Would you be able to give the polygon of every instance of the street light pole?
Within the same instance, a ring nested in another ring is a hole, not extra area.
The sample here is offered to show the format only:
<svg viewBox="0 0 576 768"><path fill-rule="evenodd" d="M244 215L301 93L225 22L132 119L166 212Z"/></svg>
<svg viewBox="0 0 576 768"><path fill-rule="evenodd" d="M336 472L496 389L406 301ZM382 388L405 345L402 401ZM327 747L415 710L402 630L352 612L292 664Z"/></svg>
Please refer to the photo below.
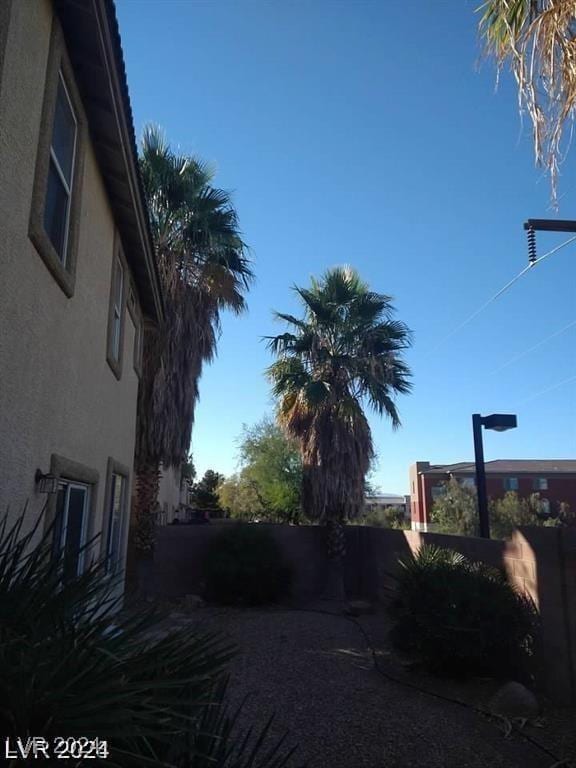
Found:
<svg viewBox="0 0 576 768"><path fill-rule="evenodd" d="M482 429L482 418L480 414L473 414L472 418L473 428L473 434L475 457L476 484L479 515L480 536L484 538L490 538L490 531L487 498L486 479L483 448Z"/></svg>
<svg viewBox="0 0 576 768"><path fill-rule="evenodd" d="M478 503L480 536L484 538L490 538L490 531L487 494L482 433L482 427L499 432L517 428L517 417L513 414L492 414L484 417L477 413L472 415L475 456L476 483Z"/></svg>

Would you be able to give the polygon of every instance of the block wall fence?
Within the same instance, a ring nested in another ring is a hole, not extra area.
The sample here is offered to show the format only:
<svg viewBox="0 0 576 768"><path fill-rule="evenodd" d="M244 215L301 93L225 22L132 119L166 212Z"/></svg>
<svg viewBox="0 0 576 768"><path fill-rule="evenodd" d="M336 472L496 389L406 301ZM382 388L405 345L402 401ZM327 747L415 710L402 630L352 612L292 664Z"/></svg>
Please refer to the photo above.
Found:
<svg viewBox="0 0 576 768"><path fill-rule="evenodd" d="M384 603L394 588L394 575L399 557L418 550L424 544L433 544L458 551L467 557L504 569L512 583L533 598L539 610L542 628L535 669L544 693L558 704L576 704L576 529L521 528L507 541L355 526L346 528L347 552L345 563L345 580L349 596ZM128 580L143 595L159 598L177 598L202 592L202 563L209 541L232 522L203 526L177 525L158 528L155 551L152 559L137 562L132 557ZM293 600L300 603L318 599L324 585L327 567L323 529L318 526L298 526L258 524L274 536L294 570Z"/></svg>

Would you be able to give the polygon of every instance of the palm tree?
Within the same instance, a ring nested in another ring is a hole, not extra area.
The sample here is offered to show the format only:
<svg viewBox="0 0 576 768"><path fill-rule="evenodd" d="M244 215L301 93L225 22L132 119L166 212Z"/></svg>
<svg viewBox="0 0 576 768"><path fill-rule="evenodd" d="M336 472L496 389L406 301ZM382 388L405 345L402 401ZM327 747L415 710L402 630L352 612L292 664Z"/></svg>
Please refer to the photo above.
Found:
<svg viewBox="0 0 576 768"><path fill-rule="evenodd" d="M495 58L499 69L508 61L518 84L520 108L528 111L533 125L536 162L547 169L551 176L553 201L556 201L557 180L563 147L562 137L567 119L573 118L576 102L576 0L488 0L479 8L483 13L479 26L486 52Z"/></svg>
<svg viewBox="0 0 576 768"><path fill-rule="evenodd" d="M345 267L328 270L319 282L313 279L310 289L294 287L304 306L304 319L281 313L275 313L276 318L289 324L293 331L269 338L269 347L279 358L267 370L275 397L279 399L278 419L286 434L299 442L303 466L302 503L304 515L326 525L328 552L332 576L329 588L337 599L343 599L342 559L344 554L344 522L362 512L366 476L374 455L371 432L364 410L365 403L378 414L390 418L394 430L401 425L394 397L397 393L406 394L411 390L409 367L402 361L402 352L411 345L411 333L404 323L392 319L394 309L390 297L372 292L353 269Z"/></svg>
<svg viewBox="0 0 576 768"><path fill-rule="evenodd" d="M140 550L150 550L153 542L153 521L157 502L160 462L164 467L177 466L187 459L196 404L199 394L198 384L204 363L210 362L215 355L220 329L220 313L227 308L239 314L246 308L244 295L253 277L247 254L247 248L240 235L237 215L228 193L212 186L213 171L197 158L174 154L160 129L147 125L143 135L140 167L160 276L165 298L165 321L159 329L147 329L144 338L143 372L139 392L136 452L137 492L136 503L137 545Z"/></svg>

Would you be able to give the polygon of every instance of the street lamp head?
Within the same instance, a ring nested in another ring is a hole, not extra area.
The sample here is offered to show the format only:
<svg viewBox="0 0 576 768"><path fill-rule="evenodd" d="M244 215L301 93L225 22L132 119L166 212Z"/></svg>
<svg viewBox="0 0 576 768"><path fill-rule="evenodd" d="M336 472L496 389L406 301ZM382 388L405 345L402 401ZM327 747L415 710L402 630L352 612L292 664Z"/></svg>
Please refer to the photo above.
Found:
<svg viewBox="0 0 576 768"><path fill-rule="evenodd" d="M482 417L481 422L485 429L489 429L500 432L516 428L517 426L517 416L513 414L492 414L488 416Z"/></svg>

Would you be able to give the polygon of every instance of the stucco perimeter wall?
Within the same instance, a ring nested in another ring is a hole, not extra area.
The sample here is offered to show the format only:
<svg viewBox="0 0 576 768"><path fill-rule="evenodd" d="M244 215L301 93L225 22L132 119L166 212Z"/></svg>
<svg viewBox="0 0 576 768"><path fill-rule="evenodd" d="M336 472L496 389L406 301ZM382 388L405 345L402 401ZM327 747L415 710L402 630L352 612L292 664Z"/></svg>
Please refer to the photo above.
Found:
<svg viewBox="0 0 576 768"><path fill-rule="evenodd" d="M576 531L547 528L521 528L509 542L356 526L346 528L347 547L345 578L349 596L384 602L393 594L399 557L415 552L424 544L433 544L458 551L470 559L504 568L513 584L533 598L540 612L542 629L534 670L545 693L558 703L576 703ZM153 559L140 569L140 590L149 595L173 598L202 592L202 565L208 542L233 522L201 526L168 526L157 529L157 543ZM317 526L258 525L274 535L294 570L293 597L295 601L314 600L321 595L326 576L326 559L323 529Z"/></svg>
<svg viewBox="0 0 576 768"><path fill-rule="evenodd" d="M101 528L108 456L129 468L133 465L136 409L137 379L132 363L134 327L126 312L121 381L116 379L106 361L107 324L115 230L114 221L90 141L86 142L83 173L75 290L69 299L51 275L28 236L30 211L52 22L52 4L47 0L20 0L12 3L4 60L0 111L0 511L9 506L13 517L29 502L28 522L32 523L48 497L35 493L34 473L37 468L47 473L54 453L98 471L97 501L90 527L93 533Z"/></svg>

